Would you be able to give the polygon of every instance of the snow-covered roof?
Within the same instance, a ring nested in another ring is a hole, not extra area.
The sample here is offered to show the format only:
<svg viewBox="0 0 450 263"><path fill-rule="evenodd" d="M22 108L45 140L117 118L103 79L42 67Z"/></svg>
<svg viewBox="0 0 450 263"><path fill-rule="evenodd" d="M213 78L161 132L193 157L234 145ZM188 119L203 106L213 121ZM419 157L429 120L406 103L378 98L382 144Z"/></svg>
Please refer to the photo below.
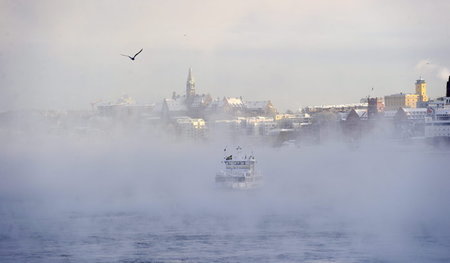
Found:
<svg viewBox="0 0 450 263"><path fill-rule="evenodd" d="M182 101L174 99L164 99L164 101L167 106L169 111L187 111L187 107L186 106Z"/></svg>
<svg viewBox="0 0 450 263"><path fill-rule="evenodd" d="M243 107L244 105L244 104L240 98L230 97L226 97L225 100L227 104L233 107Z"/></svg>
<svg viewBox="0 0 450 263"><path fill-rule="evenodd" d="M246 101L245 104L246 108L252 110L264 109L266 107L270 104L270 101Z"/></svg>
<svg viewBox="0 0 450 263"><path fill-rule="evenodd" d="M194 118L184 117L182 118L176 118L176 122L179 124L188 124L199 123L203 124L206 122L203 119L199 118Z"/></svg>
<svg viewBox="0 0 450 263"><path fill-rule="evenodd" d="M353 109L351 110L345 114L339 113L337 115L338 120L347 120L352 113L353 111L357 115L360 120L366 120L368 119L367 110L359 109Z"/></svg>
<svg viewBox="0 0 450 263"><path fill-rule="evenodd" d="M427 114L427 109L425 108L401 108L400 107L399 112L402 111L406 114L407 118L408 119L412 120L413 119L424 119L424 118Z"/></svg>
<svg viewBox="0 0 450 263"><path fill-rule="evenodd" d="M324 109L339 108L343 108L360 107L367 107L368 105L368 103L355 103L351 104L344 104L328 105L324 105L308 106L305 108L309 108L316 109L314 108Z"/></svg>
<svg viewBox="0 0 450 263"><path fill-rule="evenodd" d="M364 118L367 117L367 110L363 110L357 109L355 111L358 115L360 118Z"/></svg>
<svg viewBox="0 0 450 263"><path fill-rule="evenodd" d="M249 123L253 123L268 122L274 122L274 118L272 117L256 116L258 117L248 117L244 119Z"/></svg>

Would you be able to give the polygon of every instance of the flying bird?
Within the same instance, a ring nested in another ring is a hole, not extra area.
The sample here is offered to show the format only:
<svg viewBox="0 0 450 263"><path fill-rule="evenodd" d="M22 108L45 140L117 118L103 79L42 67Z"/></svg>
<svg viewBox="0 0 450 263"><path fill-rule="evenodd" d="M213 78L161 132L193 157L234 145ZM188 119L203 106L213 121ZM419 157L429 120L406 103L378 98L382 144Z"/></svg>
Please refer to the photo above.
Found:
<svg viewBox="0 0 450 263"><path fill-rule="evenodd" d="M144 50L142 49L138 52L132 57L128 55L120 54L123 56L125 56L131 59L131 60L135 60L135 57L143 51Z"/></svg>

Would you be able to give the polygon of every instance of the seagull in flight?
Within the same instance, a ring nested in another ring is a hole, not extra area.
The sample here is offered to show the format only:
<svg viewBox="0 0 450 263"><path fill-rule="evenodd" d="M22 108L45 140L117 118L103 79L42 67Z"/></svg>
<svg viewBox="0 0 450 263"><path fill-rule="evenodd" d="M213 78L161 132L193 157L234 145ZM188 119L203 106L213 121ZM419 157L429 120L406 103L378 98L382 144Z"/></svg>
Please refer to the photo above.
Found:
<svg viewBox="0 0 450 263"><path fill-rule="evenodd" d="M135 60L135 57L143 51L144 50L142 49L138 52L132 57L128 55L120 54L123 56L125 56L131 59L131 60Z"/></svg>

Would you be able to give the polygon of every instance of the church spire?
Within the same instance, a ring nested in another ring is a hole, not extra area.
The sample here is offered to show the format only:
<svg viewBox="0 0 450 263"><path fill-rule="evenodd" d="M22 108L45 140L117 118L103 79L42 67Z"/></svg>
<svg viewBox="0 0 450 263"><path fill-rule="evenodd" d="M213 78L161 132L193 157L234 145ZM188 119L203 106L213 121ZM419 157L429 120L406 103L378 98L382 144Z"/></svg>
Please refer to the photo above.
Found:
<svg viewBox="0 0 450 263"><path fill-rule="evenodd" d="M189 68L188 79L187 78L186 89L186 99L190 100L189 99L195 96L195 82L192 74L192 70L193 69Z"/></svg>
<svg viewBox="0 0 450 263"><path fill-rule="evenodd" d="M192 76L192 68L189 68L188 79L187 81L190 82L190 81L194 82L194 80Z"/></svg>

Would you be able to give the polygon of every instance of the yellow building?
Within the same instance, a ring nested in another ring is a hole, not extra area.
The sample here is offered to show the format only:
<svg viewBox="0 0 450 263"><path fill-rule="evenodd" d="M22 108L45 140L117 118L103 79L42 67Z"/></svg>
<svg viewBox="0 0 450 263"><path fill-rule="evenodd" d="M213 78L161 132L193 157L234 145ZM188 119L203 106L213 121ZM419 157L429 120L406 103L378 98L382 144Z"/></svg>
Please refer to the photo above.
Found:
<svg viewBox="0 0 450 263"><path fill-rule="evenodd" d="M384 99L385 101L385 110L395 110L401 108L399 107L406 108L416 108L418 100L419 100L419 95L415 94L407 94L399 93L401 94L396 94L387 96L386 95Z"/></svg>
<svg viewBox="0 0 450 263"><path fill-rule="evenodd" d="M415 86L415 94L407 94L403 93L386 96L384 97L385 103L385 110L396 110L400 108L400 107L405 108L415 108L423 102L428 101L428 97L426 93L426 81L421 78L416 81Z"/></svg>
<svg viewBox="0 0 450 263"><path fill-rule="evenodd" d="M427 95L426 92L426 81L421 78L418 80L417 80L415 84L416 88L416 94L419 95L419 101L421 102L425 102L429 100Z"/></svg>

